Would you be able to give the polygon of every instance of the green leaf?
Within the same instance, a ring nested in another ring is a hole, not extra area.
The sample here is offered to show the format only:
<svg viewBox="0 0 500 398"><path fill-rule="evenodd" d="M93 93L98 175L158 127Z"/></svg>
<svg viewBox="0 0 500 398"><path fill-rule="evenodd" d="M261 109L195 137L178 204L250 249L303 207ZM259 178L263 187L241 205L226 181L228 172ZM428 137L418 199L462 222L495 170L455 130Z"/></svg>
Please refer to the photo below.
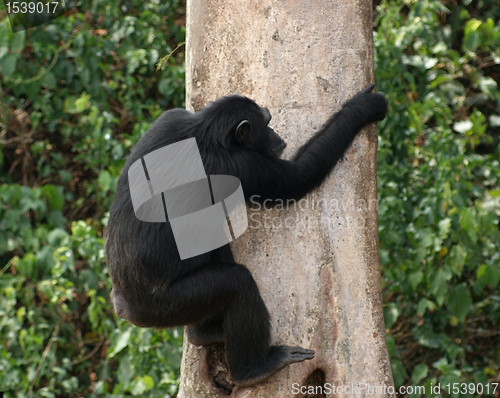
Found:
<svg viewBox="0 0 500 398"><path fill-rule="evenodd" d="M424 364L418 364L414 369L411 378L413 383L418 385L422 379L424 379L428 374L428 366Z"/></svg>
<svg viewBox="0 0 500 398"><path fill-rule="evenodd" d="M425 298L421 298L418 303L417 306L417 314L422 317L425 313L428 308L430 311L434 311L436 307L435 303Z"/></svg>
<svg viewBox="0 0 500 398"><path fill-rule="evenodd" d="M446 294L448 291L447 281L451 279L452 275L451 271L446 267L441 267L434 271L432 276L430 286L430 293L434 295L438 304L442 305Z"/></svg>
<svg viewBox="0 0 500 398"><path fill-rule="evenodd" d="M405 382L406 377L407 373L405 368L401 361L399 360L391 360L391 365L394 382L395 383L395 387L398 388L404 384Z"/></svg>
<svg viewBox="0 0 500 398"><path fill-rule="evenodd" d="M429 228L424 228L416 232L416 237L418 240L418 246L417 253L418 253L417 260L423 260L428 252L428 248L433 244L435 237L434 232Z"/></svg>
<svg viewBox="0 0 500 398"><path fill-rule="evenodd" d="M22 275L26 276L28 278L34 278L38 277L38 262L36 256L32 253L27 253L19 262L16 267L17 271Z"/></svg>
<svg viewBox="0 0 500 398"><path fill-rule="evenodd" d="M438 75L436 78L429 82L429 87L431 88L435 88L440 85L451 81L453 80L453 76L448 74L444 75Z"/></svg>
<svg viewBox="0 0 500 398"><path fill-rule="evenodd" d="M3 18L0 22L0 46L7 45L8 42L9 44L9 39L13 34L13 33L10 27L9 20L8 18Z"/></svg>
<svg viewBox="0 0 500 398"><path fill-rule="evenodd" d="M465 261L467 257L467 251L460 245L456 245L452 247L452 248L448 257L447 263L450 267L454 274L461 275L464 264L465 266Z"/></svg>
<svg viewBox="0 0 500 398"><path fill-rule="evenodd" d="M111 186L112 181L112 177L110 173L106 170L102 170L99 175L98 179L98 183L101 190L105 192L109 191Z"/></svg>
<svg viewBox="0 0 500 398"><path fill-rule="evenodd" d="M438 370L444 373L445 373L448 371L449 367L448 361L446 357L443 357L441 358L432 364L433 367Z"/></svg>
<svg viewBox="0 0 500 398"><path fill-rule="evenodd" d="M132 395L137 396L142 396L146 390L146 386L142 377L138 377L132 384L131 391Z"/></svg>
<svg viewBox="0 0 500 398"><path fill-rule="evenodd" d="M63 229L61 228L56 228L52 230L51 230L47 237L48 242L53 246L56 247L63 246L67 246L69 243L69 236L67 232Z"/></svg>
<svg viewBox="0 0 500 398"><path fill-rule="evenodd" d="M460 284L453 288L447 298L447 305L450 310L456 317L460 322L464 321L466 316L469 312L472 306L472 299L469 290L465 284Z"/></svg>
<svg viewBox="0 0 500 398"><path fill-rule="evenodd" d="M146 375L142 377L146 388L146 391L151 390L153 387L154 389L155 384L154 379L150 376Z"/></svg>
<svg viewBox="0 0 500 398"><path fill-rule="evenodd" d="M73 252L69 248L65 247L61 247L54 252L54 256L55 264L52 270L52 275L60 276L66 272L67 270L74 271L75 267L74 268L75 261Z"/></svg>
<svg viewBox="0 0 500 398"><path fill-rule="evenodd" d="M495 289L500 282L500 265L496 264L492 264L490 265L489 265L487 271L486 269L485 277L487 280L489 285L494 289Z"/></svg>
<svg viewBox="0 0 500 398"><path fill-rule="evenodd" d="M23 87L25 87L25 91L28 96L32 101L36 99L37 99L40 90L41 84L40 80L35 80L33 81L28 83Z"/></svg>
<svg viewBox="0 0 500 398"><path fill-rule="evenodd" d="M497 85L496 81L492 78L488 76L486 77L481 77L478 84L480 89L488 98L493 99L497 97L498 95Z"/></svg>
<svg viewBox="0 0 500 398"><path fill-rule="evenodd" d="M415 291L417 286L422 282L424 275L422 271L418 271L411 273L408 278L408 280L413 291Z"/></svg>
<svg viewBox="0 0 500 398"><path fill-rule="evenodd" d="M7 54L1 59L0 60L0 70L3 74L4 76L9 77L10 77L15 70L17 61L17 56L14 54Z"/></svg>
<svg viewBox="0 0 500 398"><path fill-rule="evenodd" d="M464 33L464 49L468 51L474 52L478 48L481 43L481 35L478 30L483 22L477 19L471 19L466 22Z"/></svg>
<svg viewBox="0 0 500 398"><path fill-rule="evenodd" d="M142 64L146 63L146 59L147 53L145 49L136 49L132 51L131 51L126 54L127 64L127 73L131 74L132 73Z"/></svg>
<svg viewBox="0 0 500 398"><path fill-rule="evenodd" d="M127 329L125 332L121 333L118 331L116 332L120 333L120 334L116 343L116 344L112 350L109 355L111 359L112 358L121 351L127 346L130 339L131 333L131 329Z"/></svg>
<svg viewBox="0 0 500 398"><path fill-rule="evenodd" d="M490 285L494 290L500 282L500 266L495 264L496 265L488 265L484 264L479 267L476 271L477 284L480 292L486 285Z"/></svg>
<svg viewBox="0 0 500 398"><path fill-rule="evenodd" d="M65 224L66 224L67 220L63 215L64 214L60 211L53 211L48 214L47 219L47 220L51 226L58 228L64 228Z"/></svg>
<svg viewBox="0 0 500 398"><path fill-rule="evenodd" d="M125 390L129 385L131 380L135 373L134 368L131 362L130 356L126 355L120 359L117 374L119 382L124 384Z"/></svg>
<svg viewBox="0 0 500 398"><path fill-rule="evenodd" d="M477 242L477 229L478 225L476 217L476 212L474 208L466 208L461 211L460 216L460 223L461 227L465 230L474 244Z"/></svg>
<svg viewBox="0 0 500 398"><path fill-rule="evenodd" d="M471 130L473 126L473 123L469 120L463 120L465 121L455 122L453 125L453 130L457 132L462 134L467 132Z"/></svg>
<svg viewBox="0 0 500 398"><path fill-rule="evenodd" d="M64 203L64 192L62 187L53 185L51 184L42 186L42 190L43 194L48 200L50 206L52 210L62 210Z"/></svg>
<svg viewBox="0 0 500 398"><path fill-rule="evenodd" d="M400 312L396 304L394 303L389 303L385 309L384 307L384 313L385 327L388 329L392 327L397 320L399 316Z"/></svg>
<svg viewBox="0 0 500 398"><path fill-rule="evenodd" d="M418 340L419 344L425 347L432 348L436 349L440 347L443 343L443 339L440 335L436 333L431 330L422 330L418 335Z"/></svg>
<svg viewBox="0 0 500 398"><path fill-rule="evenodd" d="M72 180L73 178L72 174L69 172L65 170L59 170L58 173L60 177L62 182L66 183Z"/></svg>
<svg viewBox="0 0 500 398"><path fill-rule="evenodd" d="M440 238L443 239L447 238L448 235L451 227L451 220L450 218L446 218L441 220L440 220L438 224L439 234Z"/></svg>
<svg viewBox="0 0 500 398"><path fill-rule="evenodd" d="M468 33L470 34L465 35L463 45L464 45L464 49L471 52L475 52L481 43L481 36L479 32L475 31L473 32Z"/></svg>
<svg viewBox="0 0 500 398"><path fill-rule="evenodd" d="M69 96L64 100L64 104L63 109L65 113L74 114L81 113L90 106L90 96L83 92L80 97Z"/></svg>
<svg viewBox="0 0 500 398"><path fill-rule="evenodd" d="M15 53L19 53L24 49L24 45L25 41L26 31L20 31L13 34L11 39L10 42L10 46L11 50Z"/></svg>
<svg viewBox="0 0 500 398"><path fill-rule="evenodd" d="M479 266L476 271L476 278L484 278L486 274L486 270L488 269L488 265L484 264L480 266Z"/></svg>
<svg viewBox="0 0 500 398"><path fill-rule="evenodd" d="M55 89L57 86L57 80L55 76L52 72L47 72L49 73L45 73L41 78L41 82L42 86L46 87L50 89Z"/></svg>

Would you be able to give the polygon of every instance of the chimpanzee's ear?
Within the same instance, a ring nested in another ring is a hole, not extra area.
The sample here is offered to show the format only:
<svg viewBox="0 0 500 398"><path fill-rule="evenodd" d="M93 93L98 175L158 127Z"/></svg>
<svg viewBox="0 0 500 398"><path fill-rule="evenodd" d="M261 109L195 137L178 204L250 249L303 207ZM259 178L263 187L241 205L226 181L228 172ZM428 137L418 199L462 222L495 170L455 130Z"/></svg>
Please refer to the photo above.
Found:
<svg viewBox="0 0 500 398"><path fill-rule="evenodd" d="M235 137L237 141L243 144L245 144L248 142L250 130L250 122L247 120L242 120L236 128L235 133Z"/></svg>

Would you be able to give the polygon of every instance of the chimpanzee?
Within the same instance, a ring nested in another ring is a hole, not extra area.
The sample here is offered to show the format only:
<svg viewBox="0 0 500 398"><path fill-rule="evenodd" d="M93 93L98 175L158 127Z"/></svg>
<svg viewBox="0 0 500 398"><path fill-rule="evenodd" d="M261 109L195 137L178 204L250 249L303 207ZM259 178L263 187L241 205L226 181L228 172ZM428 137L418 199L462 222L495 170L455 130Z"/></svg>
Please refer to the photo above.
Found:
<svg viewBox="0 0 500 398"><path fill-rule="evenodd" d="M384 94L373 92L374 85L370 85L350 100L335 114L302 146L291 160L279 159L286 143L268 126L271 119L269 111L244 96L232 95L218 99L194 114L180 108L164 112L137 143L128 158L118 181L116 195L109 218L106 252L113 289L111 294L116 314L138 326L163 328L185 325L189 342L198 345L210 345L224 341L231 378L237 386L250 386L262 381L290 364L314 358L314 351L298 347L270 345L270 316L251 273L244 265L235 263L229 245L181 261L169 222L142 222L135 217L129 189L128 169L137 160L157 149L182 140L195 137L206 173L210 175L231 175L239 178L246 199L275 200L299 199L322 183L349 146L358 132L366 125L384 119L388 106Z"/></svg>

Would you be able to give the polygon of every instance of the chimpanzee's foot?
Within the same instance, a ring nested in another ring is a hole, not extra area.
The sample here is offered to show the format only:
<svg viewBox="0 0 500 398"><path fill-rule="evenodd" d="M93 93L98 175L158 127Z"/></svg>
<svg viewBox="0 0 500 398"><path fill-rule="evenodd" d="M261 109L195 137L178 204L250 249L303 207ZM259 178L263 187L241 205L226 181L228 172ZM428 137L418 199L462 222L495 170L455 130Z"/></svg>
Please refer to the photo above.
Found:
<svg viewBox="0 0 500 398"><path fill-rule="evenodd" d="M271 376L291 364L313 359L315 354L314 350L305 349L300 347L278 346L271 346L267 360L259 369L247 370L246 376L240 377L234 374L236 372L232 371L231 372L232 379L237 387L249 387L264 381Z"/></svg>

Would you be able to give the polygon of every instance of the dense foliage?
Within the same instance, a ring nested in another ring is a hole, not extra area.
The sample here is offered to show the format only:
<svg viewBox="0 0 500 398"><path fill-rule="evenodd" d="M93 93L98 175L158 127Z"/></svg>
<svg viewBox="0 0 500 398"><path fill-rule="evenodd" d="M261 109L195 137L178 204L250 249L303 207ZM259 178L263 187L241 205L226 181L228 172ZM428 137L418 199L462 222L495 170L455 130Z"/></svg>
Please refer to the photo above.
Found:
<svg viewBox="0 0 500 398"><path fill-rule="evenodd" d="M156 71L156 62L183 42L185 35L183 5L177 0L160 2L128 1L119 6L113 2L96 0L85 2L62 17L40 27L13 34L4 13L0 22L0 67L1 71L0 120L2 154L0 160L0 391L7 391L9 396L63 397L91 392L156 396L176 393L183 333L136 328L114 316L108 298L111 286L104 262L103 232L118 176L131 147L161 112L170 107L183 105L184 91L183 52L175 52L162 71Z"/></svg>
<svg viewBox="0 0 500 398"><path fill-rule="evenodd" d="M90 0L43 26L13 34L0 7L0 316L0 388L10 397L62 397L93 393L159 397L176 392L181 349L179 332L138 329L115 317L108 303L110 284L104 260L103 231L120 170L131 147L164 109L183 104L184 88L183 49L174 52L162 70L156 70L156 63L184 41L184 17L182 0L111 2ZM380 250L383 269L385 311L389 346L396 385L424 385L463 382L485 385L500 382L500 187L500 98L497 86L500 80L500 9L494 0L386 0L377 6L375 40L377 89L386 93L392 107L386 120L379 124L379 192ZM455 396L479 396L469 392Z"/></svg>
<svg viewBox="0 0 500 398"><path fill-rule="evenodd" d="M379 159L378 163L380 250L383 271L386 326L391 330L388 338L395 384L432 385L465 382L470 384L459 397L475 396L473 385L481 385L486 393L487 381L500 383L500 222L500 145L500 98L497 86L500 80L500 9L495 1L450 1L445 3L430 1L384 1L377 9L375 41L377 88L387 94L391 107L390 116L379 125ZM494 396L500 396L499 386Z"/></svg>

